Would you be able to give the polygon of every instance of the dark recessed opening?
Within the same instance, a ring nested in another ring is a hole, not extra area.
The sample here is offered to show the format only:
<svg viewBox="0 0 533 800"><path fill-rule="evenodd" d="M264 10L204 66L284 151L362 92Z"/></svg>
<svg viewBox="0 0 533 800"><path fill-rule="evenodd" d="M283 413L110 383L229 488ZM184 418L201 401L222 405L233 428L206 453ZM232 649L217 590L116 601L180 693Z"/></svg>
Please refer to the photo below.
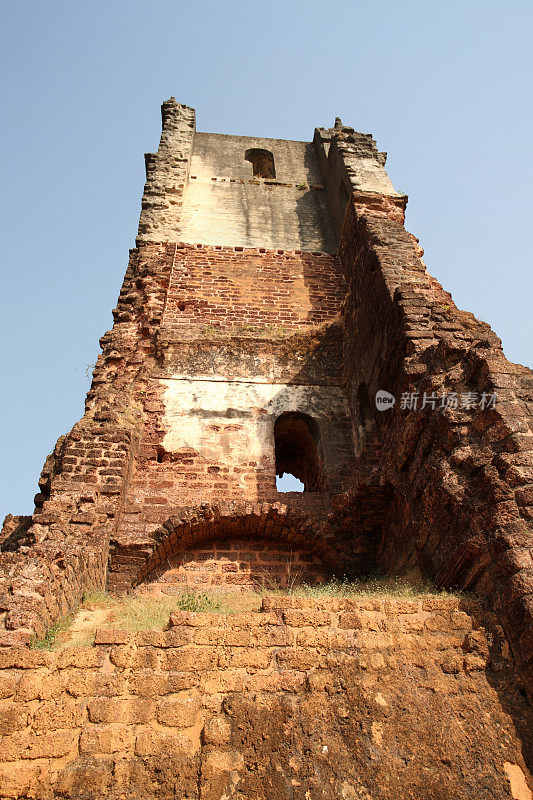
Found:
<svg viewBox="0 0 533 800"><path fill-rule="evenodd" d="M323 459L318 423L309 416L300 412L286 412L277 419L274 428L275 444L276 474L280 479L286 474L291 475L303 484L303 489L296 486L282 490L313 492L324 490L325 482Z"/></svg>
<svg viewBox="0 0 533 800"><path fill-rule="evenodd" d="M361 425L366 427L372 420L373 416L373 409L367 387L365 383L361 383L358 388L357 393L357 403L361 424Z"/></svg>
<svg viewBox="0 0 533 800"><path fill-rule="evenodd" d="M255 177L268 178L276 178L273 153L265 149L253 148L245 151L245 160L251 162L253 169L253 174Z"/></svg>

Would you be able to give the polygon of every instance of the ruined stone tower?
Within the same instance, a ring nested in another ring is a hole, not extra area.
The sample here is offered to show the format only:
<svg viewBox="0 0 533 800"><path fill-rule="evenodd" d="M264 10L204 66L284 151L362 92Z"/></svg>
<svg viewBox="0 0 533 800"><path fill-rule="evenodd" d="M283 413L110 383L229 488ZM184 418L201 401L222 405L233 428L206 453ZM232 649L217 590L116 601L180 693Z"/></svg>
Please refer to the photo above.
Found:
<svg viewBox="0 0 533 800"><path fill-rule="evenodd" d="M2 549L2 623L0 656L7 671L21 668L23 646L78 606L84 593L99 588L122 594L142 587L170 592L182 586L286 587L295 579L307 582L417 569L440 586L474 591L511 647L514 689L533 694L533 493L532 372L505 359L498 339L486 324L457 309L448 293L427 273L418 242L403 226L407 198L393 188L373 138L342 124L315 129L312 143L196 132L194 110L170 99L162 105L162 134L158 152L146 156L146 180L136 247L132 251L110 332L104 334L83 419L59 441L44 465L32 518L7 518ZM478 776L468 791L455 785L438 797L531 797L516 756L508 756L513 781L487 794ZM396 764L394 787L362 794L335 782L323 797L391 798L406 790ZM275 475L292 474L304 484L303 492L279 492ZM116 763L93 795L119 785ZM444 779L437 770L432 781L404 797L423 797ZM64 776L58 796L94 796L76 793ZM68 750L23 758L66 758ZM299 797L274 790L253 797ZM218 788L188 797L223 797ZM99 644L128 647L121 638ZM142 727L143 715L125 721ZM316 617L310 628L330 623ZM20 788L5 796L26 796ZM123 656L111 656L117 669Z"/></svg>

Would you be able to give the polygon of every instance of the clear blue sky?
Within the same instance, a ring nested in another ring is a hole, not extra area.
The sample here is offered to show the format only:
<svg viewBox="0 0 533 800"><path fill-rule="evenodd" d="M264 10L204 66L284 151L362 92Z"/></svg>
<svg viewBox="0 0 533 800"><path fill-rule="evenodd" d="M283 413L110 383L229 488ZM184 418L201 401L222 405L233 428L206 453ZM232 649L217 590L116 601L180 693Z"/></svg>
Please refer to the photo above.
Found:
<svg viewBox="0 0 533 800"><path fill-rule="evenodd" d="M396 187L410 196L406 226L420 238L429 270L452 292L457 303L489 322L501 337L509 359L531 364L532 56L533 4L524 0L450 0L446 3L339 0L333 4L301 0L261 2L98 0L88 3L27 0L3 4L0 40L2 64L2 173L1 256L4 276L0 291L2 335L2 464L0 513L31 513L42 463L56 441L83 413L87 366L97 359L99 337L112 326L111 317L136 232L144 177L143 153L158 148L161 100L171 96L197 109L198 130L309 140L316 125L331 126L336 115L362 132L373 132L380 148L389 152L388 171Z"/></svg>

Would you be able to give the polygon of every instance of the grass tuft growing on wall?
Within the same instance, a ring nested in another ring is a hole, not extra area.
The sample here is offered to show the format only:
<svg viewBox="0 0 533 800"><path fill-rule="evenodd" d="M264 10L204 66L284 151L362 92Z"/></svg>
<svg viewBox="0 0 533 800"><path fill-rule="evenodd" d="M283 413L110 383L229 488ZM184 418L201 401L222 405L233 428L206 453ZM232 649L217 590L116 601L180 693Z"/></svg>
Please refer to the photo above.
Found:
<svg viewBox="0 0 533 800"><path fill-rule="evenodd" d="M218 611L221 607L221 602L214 593L204 592L198 592L186 589L178 594L167 596L148 597L143 595L119 597L108 595L104 593L92 593L84 596L82 608L100 608L107 609L109 614L104 627L112 626L134 631L138 630L163 628L166 624L171 611L180 610L195 612L204 611Z"/></svg>
<svg viewBox="0 0 533 800"><path fill-rule="evenodd" d="M42 639L35 639L29 644L32 649L53 650L66 646L89 646L93 644L95 631L99 628L116 628L134 631L165 628L172 611L232 613L258 611L265 595L314 597L318 599L329 597L352 598L415 598L447 594L459 594L437 589L415 572L399 576L377 575L357 580L334 578L320 585L313 585L303 582L299 573L290 574L287 588L280 588L267 578L255 591L249 590L242 592L229 591L222 588L201 590L188 587L176 588L176 593L169 595L129 595L118 597L99 591L85 594L78 615L68 617L52 626Z"/></svg>
<svg viewBox="0 0 533 800"><path fill-rule="evenodd" d="M50 627L43 638L34 638L29 644L30 649L44 650L54 650L60 646L62 636L68 629L72 623L73 617L69 616L59 621Z"/></svg>
<svg viewBox="0 0 533 800"><path fill-rule="evenodd" d="M287 588L265 587L269 594L290 595L313 597L340 597L355 598L377 597L416 598L421 596L451 594L448 590L438 589L428 581L423 579L418 572L413 572L402 575L375 575L360 579L334 578L322 584L313 585L301 582L297 578L290 580Z"/></svg>

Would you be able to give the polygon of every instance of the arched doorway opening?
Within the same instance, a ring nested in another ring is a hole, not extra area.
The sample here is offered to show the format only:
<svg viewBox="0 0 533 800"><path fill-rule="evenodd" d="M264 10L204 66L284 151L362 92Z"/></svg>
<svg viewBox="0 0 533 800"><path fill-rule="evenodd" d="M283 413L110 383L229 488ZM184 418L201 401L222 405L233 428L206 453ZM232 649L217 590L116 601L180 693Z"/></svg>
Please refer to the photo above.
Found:
<svg viewBox="0 0 533 800"><path fill-rule="evenodd" d="M252 148L245 151L245 160L250 162L252 165L254 177L269 178L271 179L276 177L273 153L265 149L257 148Z"/></svg>
<svg viewBox="0 0 533 800"><path fill-rule="evenodd" d="M320 438L320 431L317 422L309 415L299 412L284 412L276 421L274 427L276 474L280 479L286 473L293 476L303 484L303 492L315 492L324 491L326 484L324 469L324 462Z"/></svg>

